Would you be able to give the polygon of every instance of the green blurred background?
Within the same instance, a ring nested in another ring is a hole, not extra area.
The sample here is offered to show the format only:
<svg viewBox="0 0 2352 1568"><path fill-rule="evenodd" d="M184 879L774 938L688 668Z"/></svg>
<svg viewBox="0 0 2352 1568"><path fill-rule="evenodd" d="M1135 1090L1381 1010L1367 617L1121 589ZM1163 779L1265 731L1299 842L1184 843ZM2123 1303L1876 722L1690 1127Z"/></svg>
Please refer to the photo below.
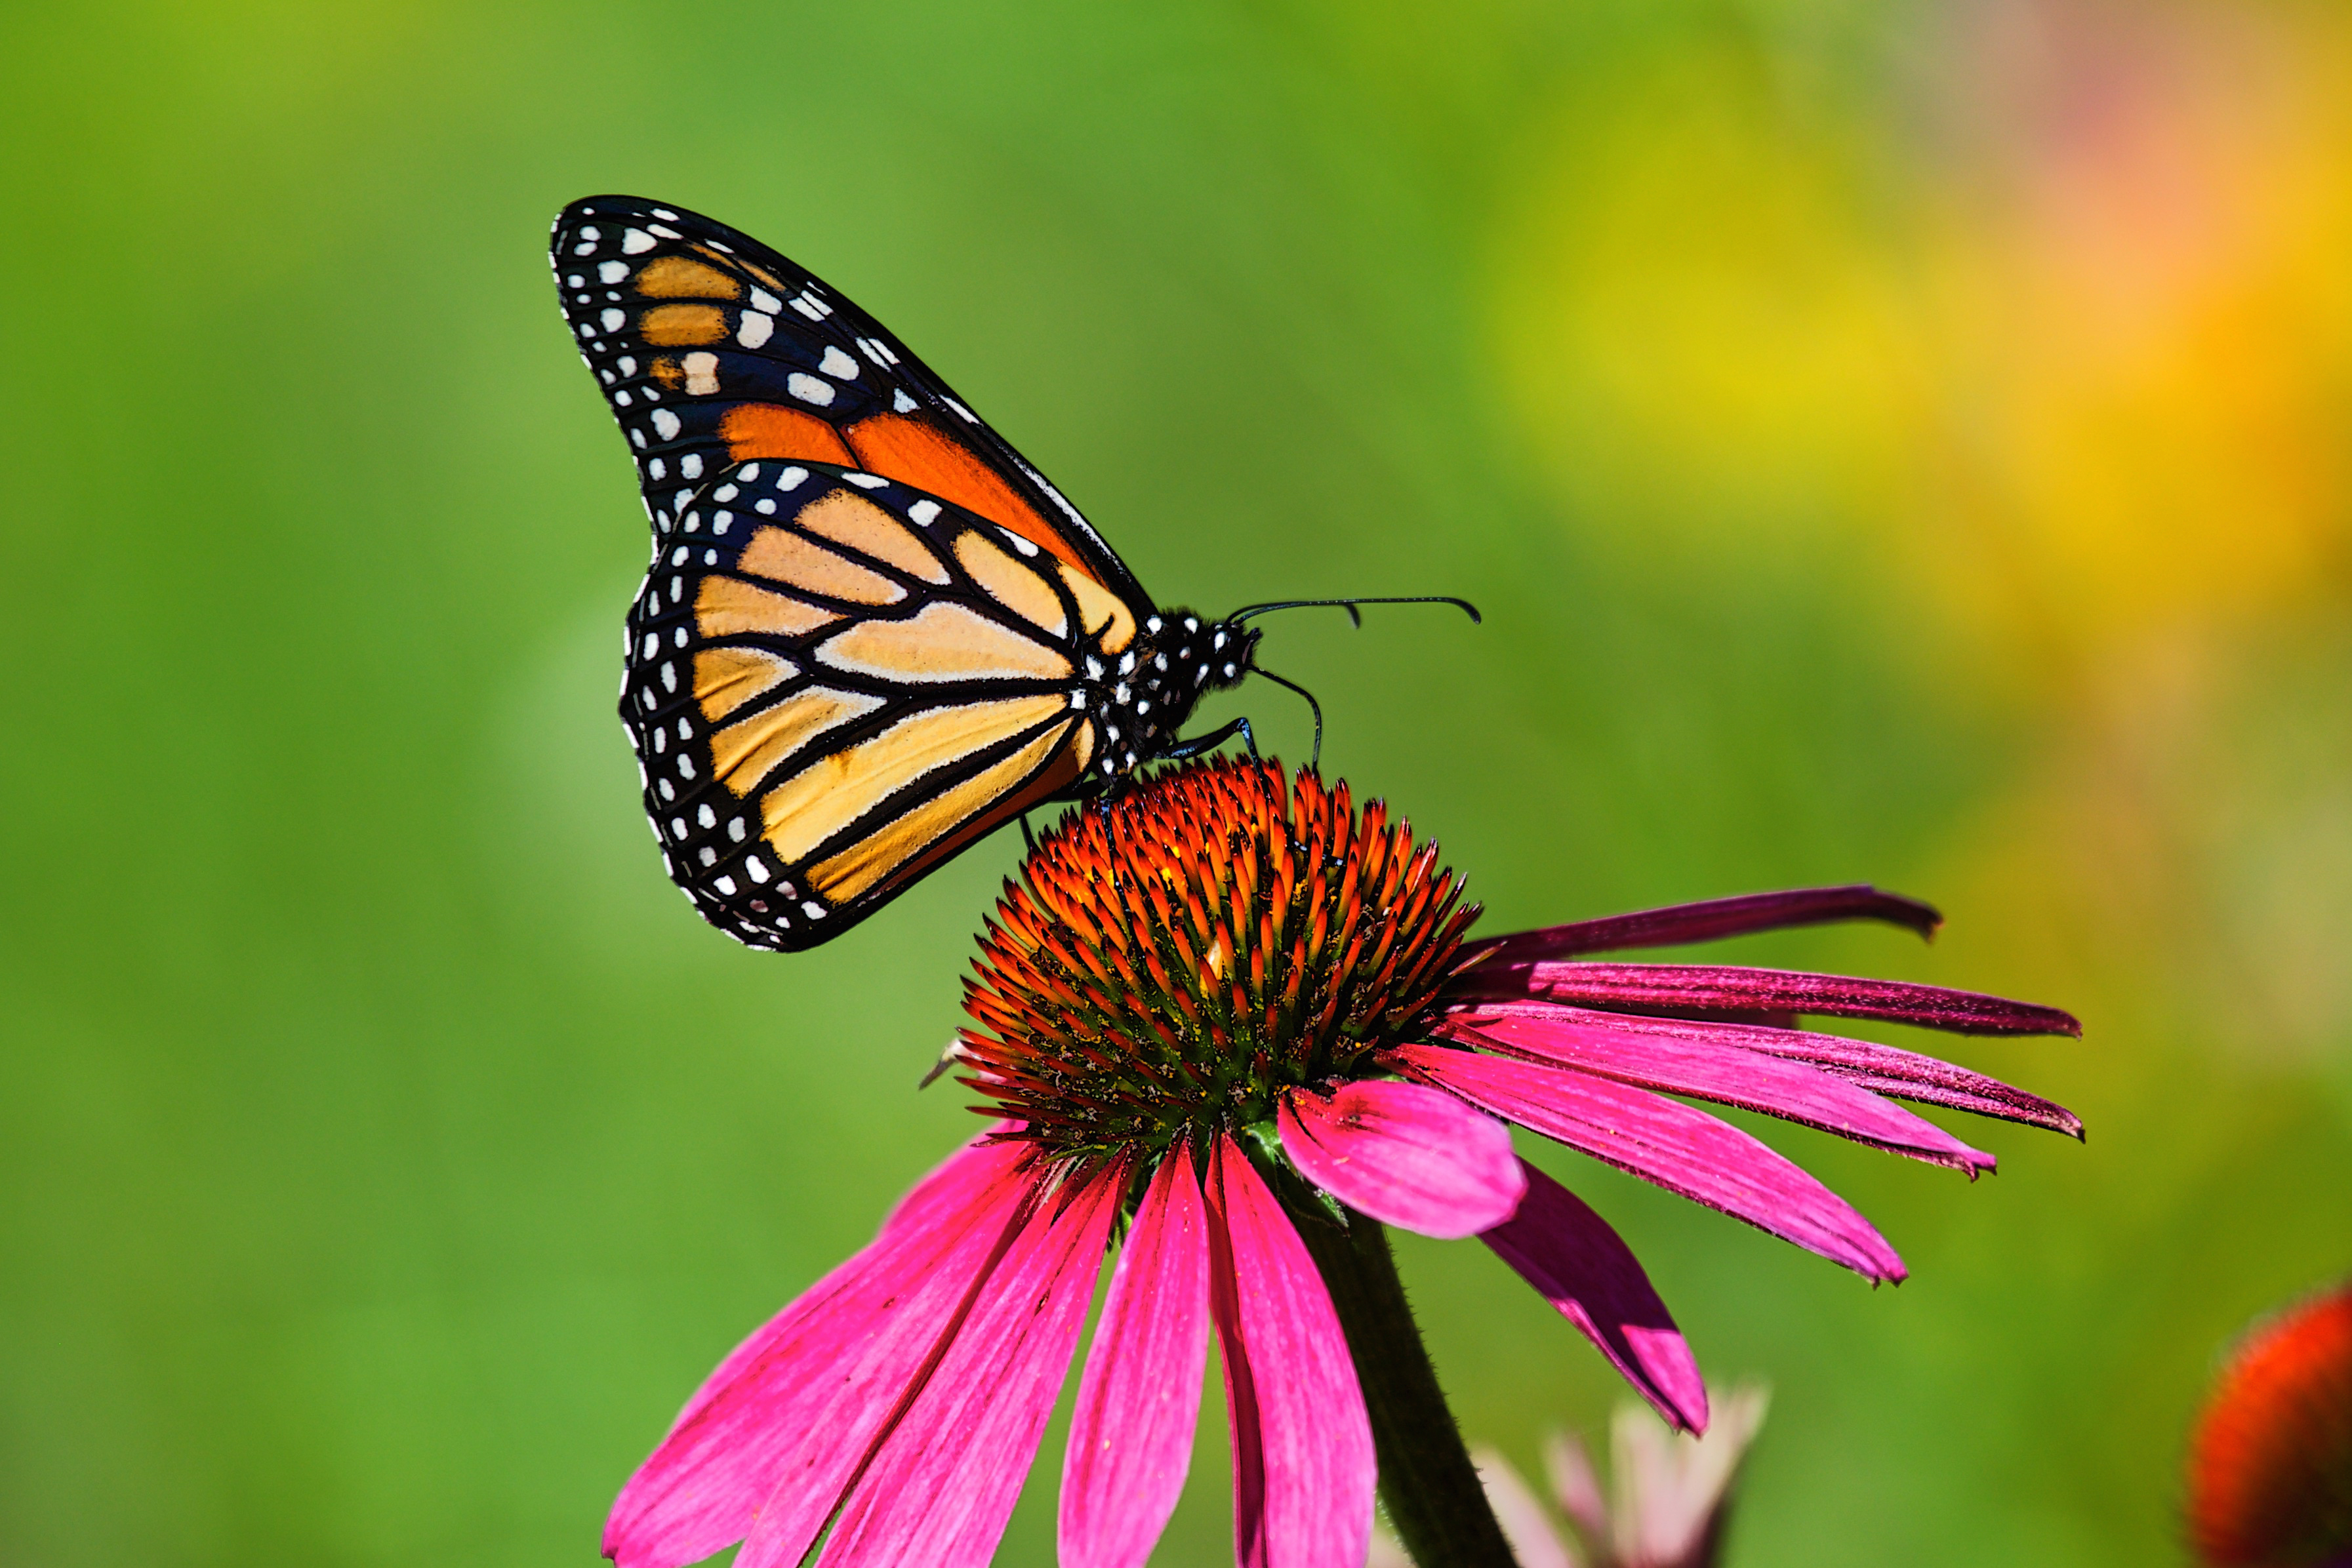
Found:
<svg viewBox="0 0 2352 1568"><path fill-rule="evenodd" d="M913 1089L956 1020L971 933L1017 845L988 841L848 938L796 958L750 954L702 925L662 878L614 708L621 617L646 549L621 443L566 341L543 258L548 220L567 198L615 189L687 203L772 241L887 320L1088 509L1160 597L1213 610L1289 593L1461 591L1485 606L1484 629L1409 611L1272 623L1267 662L1321 694L1330 769L1406 810L1488 902L1487 931L1771 886L1870 879L1939 902L1951 922L1933 948L1874 929L1741 943L1732 956L1929 978L2072 1006L2083 1041L1958 1042L1953 1053L2078 1108L2090 1142L1972 1124L2002 1173L1970 1184L1774 1124L1763 1129L1877 1218L1915 1278L1876 1293L1819 1260L1554 1150L1541 1154L1630 1237L1711 1371L1777 1385L1734 1545L1740 1564L2143 1564L2173 1561L2179 1435L2218 1348L2256 1312L2352 1264L2352 16L2284 0L1763 0L1208 6L287 4L11 6L0 19L0 400L9 501L0 797L0 1563L589 1564L610 1497L719 1353L854 1246L904 1186L974 1125L954 1088ZM1480 1247L1406 1243L1403 1260L1467 1430L1529 1463L1547 1426L1600 1426L1619 1392L1598 1358ZM1223 1426L1213 1408L1164 1563L1229 1562ZM1000 1557L1049 1562L1057 1431ZM1294 758L1307 736L1291 698L1251 687L1245 707Z"/></svg>

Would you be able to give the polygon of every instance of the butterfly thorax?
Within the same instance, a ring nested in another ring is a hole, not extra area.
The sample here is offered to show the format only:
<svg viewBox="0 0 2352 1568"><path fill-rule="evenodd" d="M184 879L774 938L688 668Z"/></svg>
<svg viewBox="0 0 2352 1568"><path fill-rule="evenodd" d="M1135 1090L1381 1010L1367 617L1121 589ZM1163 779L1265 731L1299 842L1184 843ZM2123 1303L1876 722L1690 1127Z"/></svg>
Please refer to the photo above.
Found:
<svg viewBox="0 0 2352 1568"><path fill-rule="evenodd" d="M1101 739L1090 771L1107 781L1115 781L1168 752L1204 692L1238 684L1246 674L1260 633L1238 622L1214 622L1181 608L1164 610L1146 619L1135 640L1118 655L1087 658L1086 706L1097 715Z"/></svg>

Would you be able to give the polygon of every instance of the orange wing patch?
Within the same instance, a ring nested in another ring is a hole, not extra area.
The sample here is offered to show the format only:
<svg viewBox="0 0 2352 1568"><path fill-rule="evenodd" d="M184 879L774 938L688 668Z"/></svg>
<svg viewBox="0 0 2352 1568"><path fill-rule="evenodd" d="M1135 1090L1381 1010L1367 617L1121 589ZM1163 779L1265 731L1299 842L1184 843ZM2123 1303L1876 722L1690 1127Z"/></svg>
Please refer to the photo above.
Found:
<svg viewBox="0 0 2352 1568"><path fill-rule="evenodd" d="M927 422L894 413L875 415L855 424L845 433L858 461L867 471L900 481L952 502L1013 531L1082 571L1087 569L1075 550L979 456Z"/></svg>
<svg viewBox="0 0 2352 1568"><path fill-rule="evenodd" d="M877 605L892 603L906 597L901 585L801 536L780 528L763 527L755 533L740 555L737 570L790 585L806 592L859 603Z"/></svg>
<svg viewBox="0 0 2352 1568"><path fill-rule="evenodd" d="M807 878L824 897L837 904L850 902L984 810L990 803L1045 765L1070 730L1066 724L1040 735L1017 752L907 812L895 821L853 843L847 850L810 868ZM993 814L993 821L1003 821L1039 793L1033 787L1020 801ZM1055 776L1075 778L1075 772L1056 768ZM990 826L987 818L973 826Z"/></svg>
<svg viewBox="0 0 2352 1568"><path fill-rule="evenodd" d="M729 444L730 461L740 462L755 459L814 462L855 467L860 463L831 424L814 415L774 403L746 403L728 410L721 418L720 435Z"/></svg>
<svg viewBox="0 0 2352 1568"><path fill-rule="evenodd" d="M697 625L703 638L711 639L745 633L795 634L817 630L840 619L836 613L735 579L715 576L703 579L696 596Z"/></svg>
<svg viewBox="0 0 2352 1568"><path fill-rule="evenodd" d="M898 789L972 751L1010 737L1065 709L1060 697L1045 695L930 709L905 718L867 741L815 760L761 797L761 808L767 841L788 863L796 862Z"/></svg>
<svg viewBox="0 0 2352 1568"><path fill-rule="evenodd" d="M793 519L797 527L844 545L908 573L941 585L950 579L931 550L898 521L872 502L847 490L833 490L803 508Z"/></svg>
<svg viewBox="0 0 2352 1568"><path fill-rule="evenodd" d="M1066 657L962 605L937 601L908 620L857 622L823 644L817 651L818 659L834 667L899 682L934 682L992 678L1065 681L1074 673Z"/></svg>
<svg viewBox="0 0 2352 1568"><path fill-rule="evenodd" d="M988 541L981 532L971 529L956 538L955 554L974 580L994 599L1059 642L1067 636L1067 619L1063 601L1047 582Z"/></svg>
<svg viewBox="0 0 2352 1568"><path fill-rule="evenodd" d="M656 258L637 273L634 283L640 295L656 298L740 298L744 291L740 281L717 269L675 253Z"/></svg>
<svg viewBox="0 0 2352 1568"><path fill-rule="evenodd" d="M797 667L781 656L755 648L718 647L698 651L694 659L694 694L708 721L715 724L741 706L797 674Z"/></svg>
<svg viewBox="0 0 2352 1568"><path fill-rule="evenodd" d="M885 699L868 695L815 687L798 693L776 706L717 732L711 737L713 769L739 797L748 797L767 775L816 735L880 708Z"/></svg>
<svg viewBox="0 0 2352 1568"><path fill-rule="evenodd" d="M639 322L639 333L646 343L657 346L700 346L721 341L729 334L724 312L717 307L706 305L665 305L646 311Z"/></svg>
<svg viewBox="0 0 2352 1568"><path fill-rule="evenodd" d="M1065 565L1061 572L1079 608L1083 631L1091 635L1098 631L1100 646L1112 654L1123 652L1137 634L1136 622L1125 601L1096 582L1089 574Z"/></svg>

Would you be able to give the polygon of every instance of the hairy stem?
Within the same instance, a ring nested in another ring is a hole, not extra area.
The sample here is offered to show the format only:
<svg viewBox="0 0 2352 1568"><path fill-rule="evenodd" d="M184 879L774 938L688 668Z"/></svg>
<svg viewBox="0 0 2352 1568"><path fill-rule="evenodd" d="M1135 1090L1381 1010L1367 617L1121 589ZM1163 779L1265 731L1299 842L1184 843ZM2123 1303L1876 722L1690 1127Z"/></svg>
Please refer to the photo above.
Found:
<svg viewBox="0 0 2352 1568"><path fill-rule="evenodd" d="M1346 1232L1328 1223L1303 1222L1298 1228L1328 1290L1350 1350L1369 1412L1379 1469L1381 1495L1408 1552L1421 1568L1513 1568L1514 1558L1493 1515L1411 1312L1382 1224L1351 1212Z"/></svg>

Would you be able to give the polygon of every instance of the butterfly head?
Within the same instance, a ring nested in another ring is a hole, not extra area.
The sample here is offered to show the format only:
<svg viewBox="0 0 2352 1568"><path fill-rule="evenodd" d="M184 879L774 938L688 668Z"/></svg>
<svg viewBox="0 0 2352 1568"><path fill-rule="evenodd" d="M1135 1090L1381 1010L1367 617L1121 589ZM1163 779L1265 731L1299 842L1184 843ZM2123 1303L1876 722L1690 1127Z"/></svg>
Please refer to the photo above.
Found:
<svg viewBox="0 0 2352 1568"><path fill-rule="evenodd" d="M1171 749L1203 692L1238 685L1249 673L1260 632L1236 622L1213 622L1189 610L1165 609L1147 618L1135 640L1113 660L1088 665L1094 689L1090 705L1099 713L1102 740L1097 767L1106 777L1116 778L1152 762Z"/></svg>

